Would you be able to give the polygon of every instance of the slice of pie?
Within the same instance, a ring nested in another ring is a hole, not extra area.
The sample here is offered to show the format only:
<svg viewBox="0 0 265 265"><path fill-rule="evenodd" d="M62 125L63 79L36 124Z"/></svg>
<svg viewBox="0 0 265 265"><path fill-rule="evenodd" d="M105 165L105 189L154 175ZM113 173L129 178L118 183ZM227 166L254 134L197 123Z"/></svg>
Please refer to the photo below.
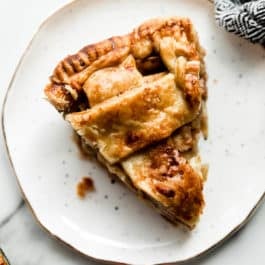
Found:
<svg viewBox="0 0 265 265"><path fill-rule="evenodd" d="M81 139L85 149L92 149L100 162L105 165L109 172L115 175L140 196L148 201L166 218L174 223L180 222L191 228L195 226L204 206L203 187L206 171L201 162L197 147L200 131L207 137L207 118L205 105L207 96L204 52L199 43L197 34L189 19L176 17L153 19L145 22L128 35L113 37L98 43L86 46L76 54L67 57L58 64L50 78L50 82L45 88L45 93L48 99L72 126Z"/></svg>

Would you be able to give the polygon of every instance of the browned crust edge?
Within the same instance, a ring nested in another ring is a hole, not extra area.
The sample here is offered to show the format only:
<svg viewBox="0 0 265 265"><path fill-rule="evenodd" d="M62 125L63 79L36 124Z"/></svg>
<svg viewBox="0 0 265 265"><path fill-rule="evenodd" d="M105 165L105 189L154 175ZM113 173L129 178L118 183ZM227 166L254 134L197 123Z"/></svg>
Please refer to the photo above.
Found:
<svg viewBox="0 0 265 265"><path fill-rule="evenodd" d="M112 37L93 44L87 45L76 53L66 57L57 64L50 79L50 83L45 87L44 91L48 99L55 107L58 111L66 113L72 112L74 107L77 103L80 94L83 90L82 86L86 80L93 72L102 68L119 64L124 58L130 54L137 60L140 65L142 60L144 65L149 57L155 60L154 55L160 57L164 55L168 57L173 56L171 53L165 55L165 45L174 45L168 43L165 37L172 37L178 44L177 51L186 58L181 61L181 65L187 58L187 64L184 71L184 75L181 79L182 88L188 102L193 106L199 104L201 97L198 80L196 74L198 66L192 62L198 61L203 57L204 51L200 45L197 34L190 19L185 17L180 17L179 16L166 18L156 18L145 21L137 27L130 33L126 35ZM169 71L179 71L168 65ZM156 59L155 62L159 68L159 63Z"/></svg>

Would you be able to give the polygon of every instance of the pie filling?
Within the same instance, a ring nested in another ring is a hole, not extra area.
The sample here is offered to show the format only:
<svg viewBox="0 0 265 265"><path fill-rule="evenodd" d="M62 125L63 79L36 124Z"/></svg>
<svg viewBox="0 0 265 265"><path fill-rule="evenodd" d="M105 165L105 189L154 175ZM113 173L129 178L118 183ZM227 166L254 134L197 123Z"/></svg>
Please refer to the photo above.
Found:
<svg viewBox="0 0 265 265"><path fill-rule="evenodd" d="M59 112L63 113L65 118L81 138L85 146L93 149L99 161L104 164L110 173L114 174L138 194L150 202L166 218L174 223L180 222L191 228L195 226L204 206L203 185L205 178L205 168L201 163L197 145L200 132L207 138L207 118L205 105L207 97L206 76L204 60L204 52L199 43L197 34L188 18L171 17L151 20L145 22L128 35L114 37L95 44L86 46L76 54L67 57L57 65L45 90L46 96Z"/></svg>

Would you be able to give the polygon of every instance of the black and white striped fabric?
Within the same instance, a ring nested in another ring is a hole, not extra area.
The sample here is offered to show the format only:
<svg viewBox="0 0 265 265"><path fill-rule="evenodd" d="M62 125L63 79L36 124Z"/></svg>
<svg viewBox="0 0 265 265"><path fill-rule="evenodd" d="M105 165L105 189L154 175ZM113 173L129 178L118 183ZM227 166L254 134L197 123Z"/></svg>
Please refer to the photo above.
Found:
<svg viewBox="0 0 265 265"><path fill-rule="evenodd" d="M251 41L255 43L259 43L265 46L265 0L215 0L215 13L216 19L219 25L223 27L229 32L234 33Z"/></svg>

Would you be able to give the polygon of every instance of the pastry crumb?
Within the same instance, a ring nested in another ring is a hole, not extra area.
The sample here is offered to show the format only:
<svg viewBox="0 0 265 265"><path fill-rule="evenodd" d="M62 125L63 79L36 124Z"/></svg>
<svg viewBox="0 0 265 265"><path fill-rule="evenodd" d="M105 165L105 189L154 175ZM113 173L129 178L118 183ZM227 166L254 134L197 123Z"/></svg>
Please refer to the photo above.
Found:
<svg viewBox="0 0 265 265"><path fill-rule="evenodd" d="M77 185L77 194L80 198L84 198L88 192L96 190L95 189L94 184L92 179L90 177L86 176L81 179Z"/></svg>

